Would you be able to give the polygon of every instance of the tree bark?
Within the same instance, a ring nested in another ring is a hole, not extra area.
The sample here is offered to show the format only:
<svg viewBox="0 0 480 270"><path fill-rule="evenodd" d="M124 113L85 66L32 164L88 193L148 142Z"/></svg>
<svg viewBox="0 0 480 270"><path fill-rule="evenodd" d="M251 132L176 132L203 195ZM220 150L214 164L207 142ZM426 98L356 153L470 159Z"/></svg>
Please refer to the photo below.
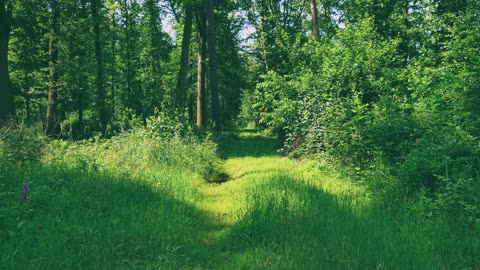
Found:
<svg viewBox="0 0 480 270"><path fill-rule="evenodd" d="M49 87L47 105L46 121L45 134L48 136L59 136L61 131L60 128L60 121L58 113L58 90L57 86L58 78L58 74L56 69L58 64L58 52L57 48L59 25L60 8L57 0L51 0L50 3L51 7L50 26L50 34L48 56L49 54Z"/></svg>
<svg viewBox="0 0 480 270"><path fill-rule="evenodd" d="M99 116L100 126L101 131L105 132L108 121L108 117L106 105L105 100L104 77L103 62L103 55L101 43L100 20L99 10L101 3L97 0L92 0L90 5L93 24L94 36L95 55L96 63L96 103L96 109Z"/></svg>
<svg viewBox="0 0 480 270"><path fill-rule="evenodd" d="M177 106L180 112L184 112L185 100L186 84L187 80L188 64L190 41L192 30L192 21L193 13L191 4L187 3L185 5L185 18L183 35L182 40L181 57L180 68L177 80L176 99Z"/></svg>
<svg viewBox="0 0 480 270"><path fill-rule="evenodd" d="M197 73L197 113L196 124L198 129L203 129L206 122L206 110L205 87L205 61L204 61L206 53L206 35L205 31L206 25L204 11L199 9L197 12L197 23L198 45L198 50Z"/></svg>
<svg viewBox="0 0 480 270"><path fill-rule="evenodd" d="M0 0L0 127L10 124L10 121L14 119L15 115L15 111L13 95L10 82L8 62L8 46L10 34L11 7L7 7L8 1L6 0Z"/></svg>
<svg viewBox="0 0 480 270"><path fill-rule="evenodd" d="M219 95L218 89L217 74L216 52L215 43L216 39L215 30L214 14L213 9L213 0L206 0L207 36L208 45L210 80L210 85L212 113L212 118L214 126L214 130L218 132L222 130L221 123L221 117Z"/></svg>
<svg viewBox="0 0 480 270"><path fill-rule="evenodd" d="M315 41L318 41L319 37L318 17L318 12L316 0L310 0L310 8L312 20L312 33Z"/></svg>

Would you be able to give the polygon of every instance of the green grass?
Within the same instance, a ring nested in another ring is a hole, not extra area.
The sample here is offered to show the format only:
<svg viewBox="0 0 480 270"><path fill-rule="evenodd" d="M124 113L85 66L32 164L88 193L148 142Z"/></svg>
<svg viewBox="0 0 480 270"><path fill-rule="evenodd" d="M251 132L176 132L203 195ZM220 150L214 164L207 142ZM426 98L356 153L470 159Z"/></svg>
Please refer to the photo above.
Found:
<svg viewBox="0 0 480 270"><path fill-rule="evenodd" d="M155 139L139 132L115 137L110 140L78 143L53 141L49 143L39 161L18 163L3 161L0 173L0 268L5 269L450 269L478 269L480 265L478 250L480 240L450 224L447 220L398 211L393 215L390 207L384 206L368 187L347 179L330 164L311 161L296 161L280 156L277 151L281 145L276 138L249 132L225 134L217 138L219 159L212 143L177 139ZM22 181L29 182L28 202L20 206ZM220 184L211 181L221 171L229 180ZM1 145L2 157L8 157L10 150Z"/></svg>

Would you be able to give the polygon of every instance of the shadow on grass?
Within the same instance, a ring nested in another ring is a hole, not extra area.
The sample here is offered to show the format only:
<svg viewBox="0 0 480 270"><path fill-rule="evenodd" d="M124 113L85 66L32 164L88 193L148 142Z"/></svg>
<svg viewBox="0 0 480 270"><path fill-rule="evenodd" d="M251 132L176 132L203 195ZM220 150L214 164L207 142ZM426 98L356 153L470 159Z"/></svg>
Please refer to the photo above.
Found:
<svg viewBox="0 0 480 270"><path fill-rule="evenodd" d="M116 177L104 173L86 172L79 170L68 170L58 167L36 166L27 171L0 170L0 198L0 264L2 269L137 269L181 268L195 257L204 256L201 245L203 237L207 232L208 218L193 205L173 196L176 191L161 183L162 179L158 179L159 183L149 183L143 180L126 177ZM22 180L26 176L29 185L27 202L19 208Z"/></svg>
<svg viewBox="0 0 480 270"><path fill-rule="evenodd" d="M279 151L282 146L282 144L280 140L274 137L268 137L253 132L243 131L240 133L225 133L216 138L215 141L219 146L219 153L222 158L253 157L257 157L274 156L279 155Z"/></svg>
<svg viewBox="0 0 480 270"><path fill-rule="evenodd" d="M380 213L355 207L357 198L331 195L303 182L284 175L277 175L269 179L261 186L249 192L246 212L242 219L230 228L229 232L207 249L216 250L219 255L213 264L202 265L207 268L228 269L441 269L455 267L463 260L479 260L472 257L456 258L457 255L439 254L430 246L412 236L399 234L398 228L387 221L385 216Z"/></svg>
<svg viewBox="0 0 480 270"><path fill-rule="evenodd" d="M228 227L221 226L207 213L202 211L181 192L181 185L175 185L162 179L138 179L127 176L121 177L93 171L73 170L52 166L35 166L26 171L0 169L0 264L2 269L258 269L444 269L454 268L477 269L479 262L472 249L472 255L436 252L432 244L399 231L397 226L392 226L381 213L370 212L355 206L358 198L331 195L298 179L280 174L268 178L260 185L247 192L247 205L240 221ZM264 141L259 137L248 137L237 140L241 146L250 140L272 145L256 153L266 155L272 152L275 140ZM26 176L29 183L28 201L20 208L21 182ZM248 151L240 152L237 146L233 146L231 156L247 156ZM220 234L214 234L220 230L225 230Z"/></svg>

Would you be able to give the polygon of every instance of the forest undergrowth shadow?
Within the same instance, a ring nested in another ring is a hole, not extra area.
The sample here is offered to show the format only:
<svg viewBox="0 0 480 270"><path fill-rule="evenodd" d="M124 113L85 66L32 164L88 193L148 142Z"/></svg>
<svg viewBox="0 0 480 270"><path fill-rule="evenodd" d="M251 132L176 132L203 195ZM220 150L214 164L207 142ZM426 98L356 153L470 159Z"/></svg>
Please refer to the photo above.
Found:
<svg viewBox="0 0 480 270"><path fill-rule="evenodd" d="M127 176L118 176L106 173L87 172L80 169L74 170L53 166L42 166L38 165L28 171L28 197L26 202L19 207L21 183L26 174L19 171L2 172L0 190L2 201L0 208L0 248L2 252L0 256L0 263L3 269L133 269L182 268L192 257L203 256L201 245L203 237L207 232L209 220L207 216L186 198L177 195L170 184L162 183L163 179L138 179Z"/></svg>
<svg viewBox="0 0 480 270"><path fill-rule="evenodd" d="M242 132L226 132L215 138L215 142L219 145L219 155L224 159L246 157L256 157L279 156L279 150L282 145L281 141L277 138L272 136L263 136L248 130Z"/></svg>

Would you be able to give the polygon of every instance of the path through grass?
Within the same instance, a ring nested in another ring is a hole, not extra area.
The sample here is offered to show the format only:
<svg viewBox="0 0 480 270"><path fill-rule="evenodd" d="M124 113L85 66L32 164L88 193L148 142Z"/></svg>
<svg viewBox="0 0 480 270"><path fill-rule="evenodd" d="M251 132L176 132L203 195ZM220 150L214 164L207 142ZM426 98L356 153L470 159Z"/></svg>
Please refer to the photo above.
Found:
<svg viewBox="0 0 480 270"><path fill-rule="evenodd" d="M211 164L219 162L210 143L156 140L136 134L125 135L100 143L71 144L53 141L50 151L40 162L0 168L0 269L450 269L478 269L480 265L478 253L478 241L455 237L452 230L439 231L435 221L395 218L373 198L365 187L343 177L327 164L311 161L296 161L281 156L276 152L281 146L278 139L250 132L224 134L218 139L221 165L216 174L212 175ZM18 206L22 181L29 182L29 196L26 204Z"/></svg>
<svg viewBox="0 0 480 270"><path fill-rule="evenodd" d="M199 200L199 206L207 216L211 223L205 231L204 239L205 248L211 252L195 266L199 268L232 269L436 269L447 268L453 265L467 267L469 263L478 263L475 253L459 255L438 247L429 234L415 227L413 220L400 225L387 213L379 207L374 207L372 200L366 188L345 179L314 162L300 162L280 156L276 151L281 147L276 139L245 132L238 135L232 134L223 136L220 141L221 153L224 158L223 171L230 178L227 182L205 184L201 189L203 200Z"/></svg>

